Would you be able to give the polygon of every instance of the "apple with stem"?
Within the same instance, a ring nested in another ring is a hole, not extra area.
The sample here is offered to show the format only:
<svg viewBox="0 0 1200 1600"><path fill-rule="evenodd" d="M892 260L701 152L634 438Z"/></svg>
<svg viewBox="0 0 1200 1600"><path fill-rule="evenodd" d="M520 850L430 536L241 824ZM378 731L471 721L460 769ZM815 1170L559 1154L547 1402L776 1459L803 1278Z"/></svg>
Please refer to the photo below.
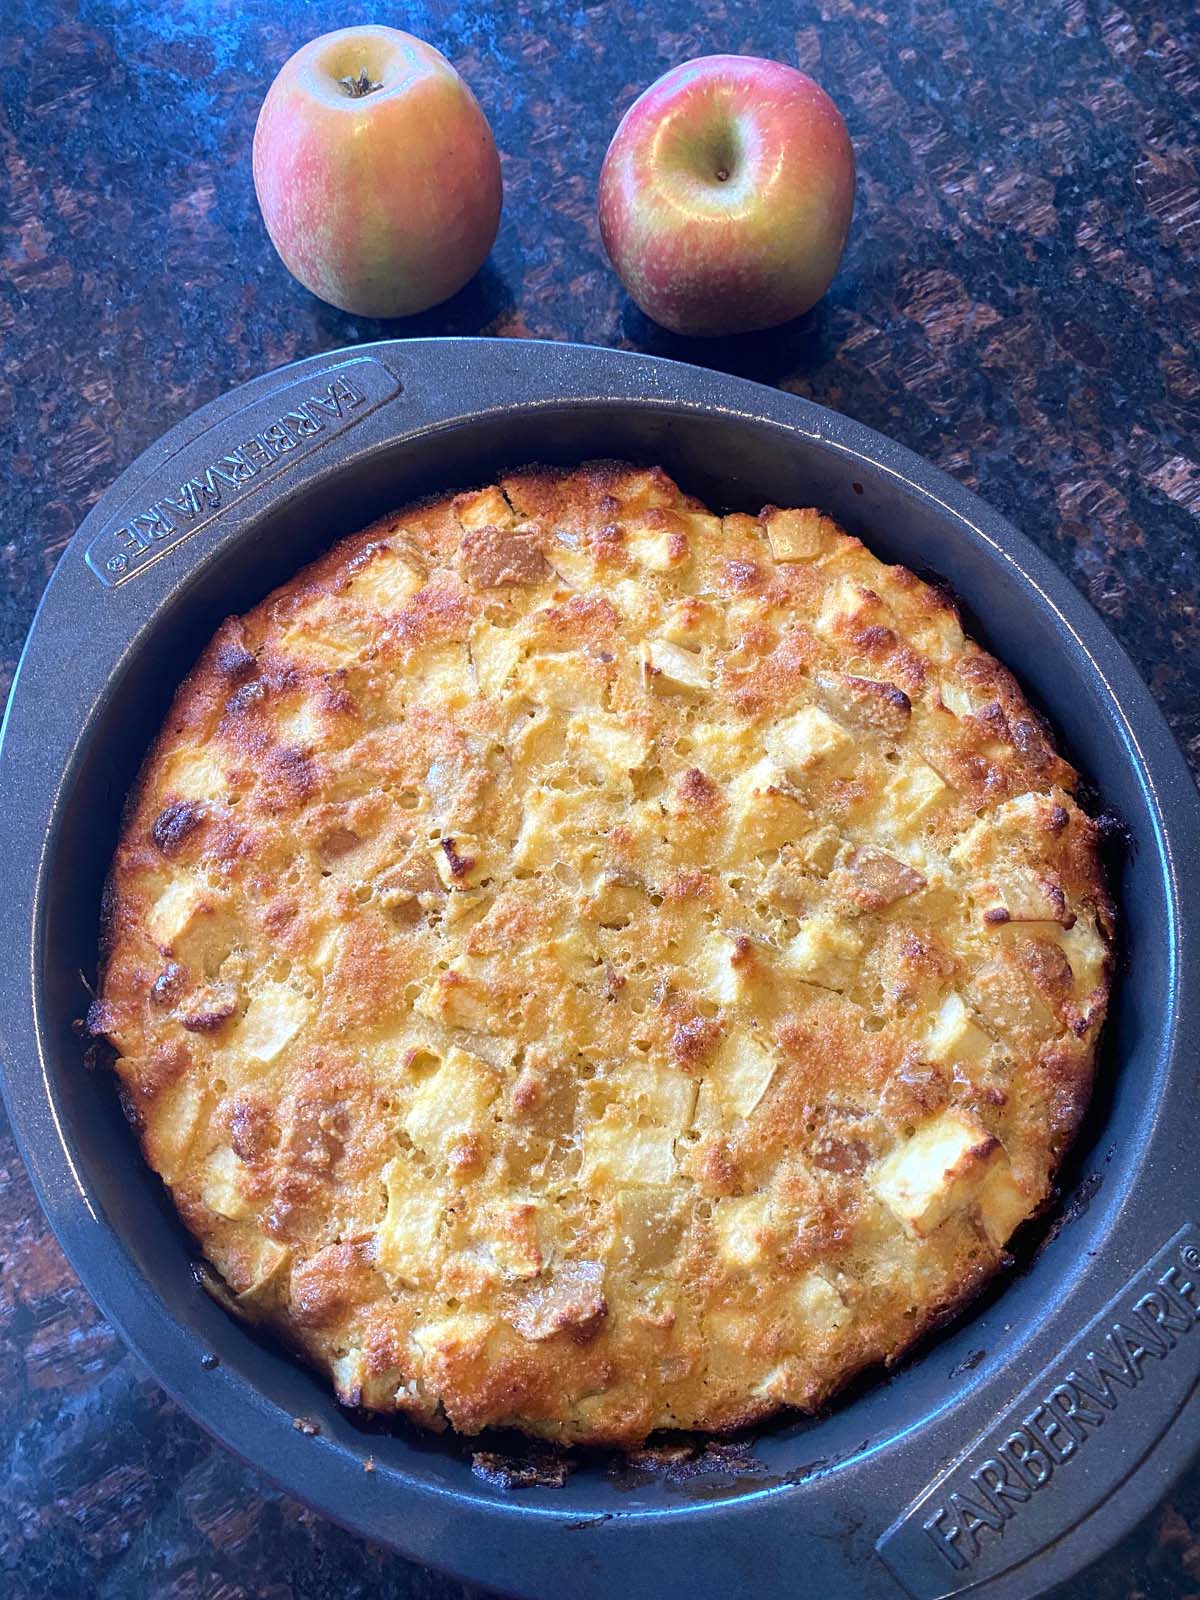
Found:
<svg viewBox="0 0 1200 1600"><path fill-rule="evenodd" d="M385 26L361 26L328 33L303 46L282 66L261 107L253 142L253 179L268 234L288 270L310 291L339 308L366 317L397 317L419 312L451 296L475 274L490 250L498 230L502 193L500 162L489 124L469 87L439 51L408 33Z"/></svg>
<svg viewBox="0 0 1200 1600"><path fill-rule="evenodd" d="M599 196L600 232L615 269L634 301L651 318L675 333L710 336L748 332L775 326L808 310L824 294L838 267L848 232L854 200L855 163L846 123L830 97L807 75L778 61L719 54L687 62L666 73L633 103L618 127L602 166Z"/></svg>

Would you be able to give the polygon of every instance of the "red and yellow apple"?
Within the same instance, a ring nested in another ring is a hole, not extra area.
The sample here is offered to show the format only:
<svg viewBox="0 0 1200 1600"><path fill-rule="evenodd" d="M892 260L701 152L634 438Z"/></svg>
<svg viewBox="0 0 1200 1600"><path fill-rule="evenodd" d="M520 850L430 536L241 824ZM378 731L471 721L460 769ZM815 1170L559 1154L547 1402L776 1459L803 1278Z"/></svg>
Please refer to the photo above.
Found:
<svg viewBox="0 0 1200 1600"><path fill-rule="evenodd" d="M451 296L471 278L487 256L498 230L502 191L500 162L489 124L469 87L437 49L405 32L385 26L363 26L327 33L304 46L283 65L261 108L253 143L253 180L269 236L288 270L314 294L342 309L362 316L395 317L419 312Z"/></svg>
<svg viewBox="0 0 1200 1600"><path fill-rule="evenodd" d="M720 55L692 60L669 71L636 100L619 125L602 167L599 197L600 232L615 269L634 301L649 317L676 333L714 336L773 327L806 311L822 296L834 276L844 248L853 207L855 172L853 149L844 120L829 96L807 75L782 63L751 57Z"/></svg>

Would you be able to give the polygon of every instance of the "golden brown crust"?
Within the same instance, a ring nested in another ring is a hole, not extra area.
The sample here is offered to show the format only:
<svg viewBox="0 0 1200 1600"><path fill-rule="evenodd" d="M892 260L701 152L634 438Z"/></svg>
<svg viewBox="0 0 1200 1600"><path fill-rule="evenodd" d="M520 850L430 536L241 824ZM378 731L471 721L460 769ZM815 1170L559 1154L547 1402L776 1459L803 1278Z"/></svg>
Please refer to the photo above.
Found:
<svg viewBox="0 0 1200 1600"><path fill-rule="evenodd" d="M812 1408L863 1366L893 1358L995 1271L1013 1228L1040 1206L1085 1105L1108 991L1112 918L1093 824L1072 799L1075 778L1008 672L963 635L953 605L903 568L887 567L812 509L714 517L657 471L593 462L574 472L526 470L486 490L408 508L343 542L246 616L225 622L179 693L144 771L113 866L102 989L92 1022L114 1042L124 1094L149 1159L241 1304L330 1370L343 1399L471 1432L500 1423L557 1439L637 1443L656 1427L728 1429L787 1404Z"/></svg>

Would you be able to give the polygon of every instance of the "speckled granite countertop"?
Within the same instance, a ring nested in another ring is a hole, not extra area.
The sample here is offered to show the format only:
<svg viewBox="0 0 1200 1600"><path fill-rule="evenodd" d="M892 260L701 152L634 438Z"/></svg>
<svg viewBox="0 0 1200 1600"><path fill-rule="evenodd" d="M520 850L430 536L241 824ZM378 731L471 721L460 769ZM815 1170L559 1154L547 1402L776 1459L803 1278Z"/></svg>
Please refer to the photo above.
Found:
<svg viewBox="0 0 1200 1600"><path fill-rule="evenodd" d="M1124 642L1200 768L1200 40L1194 8L1178 0L1125 10L1107 0L831 0L739 8L718 0L623 0L574 9L541 0L380 7L184 0L167 7L120 0L6 0L0 50L0 506L0 690L6 688L41 588L78 521L118 470L190 409L259 371L328 347L410 332L552 337L642 349L725 367L818 399L893 435L981 492L1054 556ZM465 1591L324 1523L237 1463L178 1412L120 1344L73 1277L42 1220L11 1141L0 1127L0 1591L9 1596L223 1600L462 1595ZM719 49L776 56L812 71L844 108L861 164L857 214L844 267L824 303L788 330L729 343L695 344L656 331L626 301L599 246L592 197L608 134L636 93L670 64ZM482 275L449 304L401 326L360 321L316 302L285 275L260 228L249 173L250 132L269 78L296 45L324 29L373 19L398 20L442 46L469 79L492 120L504 158L506 204L500 240ZM1154 1516L1067 1592L1074 1597L1188 1596L1200 1592L1200 1469Z"/></svg>

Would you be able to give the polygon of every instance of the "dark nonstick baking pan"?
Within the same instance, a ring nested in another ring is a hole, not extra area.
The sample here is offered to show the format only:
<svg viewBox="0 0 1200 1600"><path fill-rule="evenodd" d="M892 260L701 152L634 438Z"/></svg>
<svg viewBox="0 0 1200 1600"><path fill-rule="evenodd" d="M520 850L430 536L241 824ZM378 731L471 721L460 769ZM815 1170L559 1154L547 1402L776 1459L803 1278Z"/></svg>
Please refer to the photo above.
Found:
<svg viewBox="0 0 1200 1600"><path fill-rule="evenodd" d="M859 1595L861 1600L1038 1594L1079 1569L1152 1507L1200 1444L1200 1173L1196 1100L1200 1039L1200 803L1162 718L1120 648L1066 580L1008 523L932 467L872 431L796 398L716 373L620 352L530 342L453 340L385 343L312 358L244 385L185 419L129 468L89 514L49 583L14 684L0 755L0 813L6 818L0 940L8 953L0 1021L6 1099L23 1153L52 1224L89 1291L166 1388L224 1443L324 1513L414 1558L518 1596L599 1600L617 1592L664 1597ZM473 1472L469 1446L396 1428L370 1430L338 1408L322 1380L233 1319L195 1282L192 1246L158 1180L145 1168L107 1072L86 1070L76 1025L95 966L99 899L124 797L174 689L221 618L244 609L337 538L418 494L485 482L500 466L598 456L658 463L713 507L757 511L764 502L820 505L882 555L940 575L962 598L975 631L1016 673L1128 836L1115 872L1122 933L1121 965L1091 1114L1065 1175L1059 1209L1018 1243L1016 1265L975 1308L886 1377L864 1381L820 1418L784 1421L687 1474L633 1470L589 1453L563 1485L508 1489Z"/></svg>

